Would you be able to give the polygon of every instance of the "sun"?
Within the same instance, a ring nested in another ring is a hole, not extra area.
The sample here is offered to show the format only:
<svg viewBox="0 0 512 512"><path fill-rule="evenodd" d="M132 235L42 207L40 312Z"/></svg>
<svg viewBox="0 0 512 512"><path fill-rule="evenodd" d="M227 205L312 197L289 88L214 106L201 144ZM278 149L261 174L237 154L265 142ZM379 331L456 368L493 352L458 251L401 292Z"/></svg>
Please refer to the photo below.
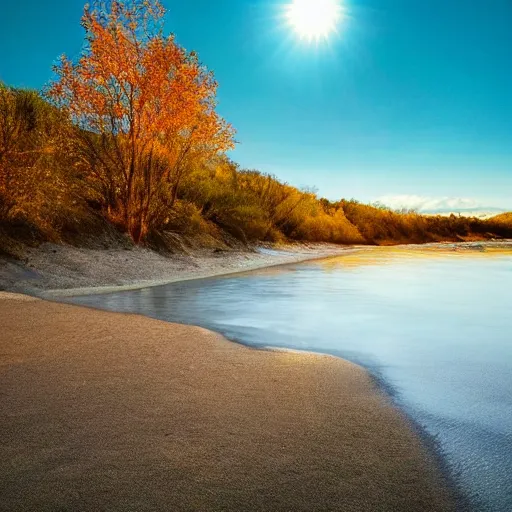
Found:
<svg viewBox="0 0 512 512"><path fill-rule="evenodd" d="M286 15L289 23L301 38L312 40L318 40L326 38L334 31L344 15L344 10L340 0L293 0L287 7Z"/></svg>

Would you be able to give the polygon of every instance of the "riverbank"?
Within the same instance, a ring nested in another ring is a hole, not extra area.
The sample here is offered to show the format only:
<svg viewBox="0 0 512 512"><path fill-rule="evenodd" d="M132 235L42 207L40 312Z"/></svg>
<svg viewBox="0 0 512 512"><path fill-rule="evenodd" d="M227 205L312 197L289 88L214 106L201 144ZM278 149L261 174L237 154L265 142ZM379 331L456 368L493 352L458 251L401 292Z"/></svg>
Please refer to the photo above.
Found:
<svg viewBox="0 0 512 512"><path fill-rule="evenodd" d="M36 248L27 248L21 260L0 258L0 290L46 297L68 296L134 289L182 281L235 273L268 267L342 255L358 249L353 247L328 244L294 244L260 247L244 250L226 250L196 249L172 255L164 255L148 249L136 247L122 249L86 249L66 245L44 244Z"/></svg>
<svg viewBox="0 0 512 512"><path fill-rule="evenodd" d="M0 290L48 298L94 294L136 289L182 281L232 274L264 268L375 250L376 246L343 246L332 244L300 244L267 245L244 250L194 249L170 255L165 255L145 248L133 247L110 249L90 249L64 245L46 244L33 248L27 247L19 260L0 256ZM512 241L495 242L470 242L393 246L398 249L405 248L412 251L437 250L447 250L461 252L483 251L511 247Z"/></svg>
<svg viewBox="0 0 512 512"><path fill-rule="evenodd" d="M259 351L241 346L203 329L166 323L138 316L110 313L4 294L0 299L0 319L3 329L0 361L2 454L0 458L0 510L261 510L448 511L456 508L434 462L405 419L376 387L364 369L334 357L306 354Z"/></svg>

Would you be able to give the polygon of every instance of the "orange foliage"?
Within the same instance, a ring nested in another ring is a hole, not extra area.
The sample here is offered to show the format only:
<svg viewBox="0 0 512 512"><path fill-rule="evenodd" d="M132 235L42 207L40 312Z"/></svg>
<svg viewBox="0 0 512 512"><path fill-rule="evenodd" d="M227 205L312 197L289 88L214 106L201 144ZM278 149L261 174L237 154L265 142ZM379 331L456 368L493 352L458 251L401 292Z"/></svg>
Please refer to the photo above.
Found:
<svg viewBox="0 0 512 512"><path fill-rule="evenodd" d="M58 78L47 90L52 106L34 92L13 89L0 84L0 223L23 220L51 239L67 239L69 232L80 234L97 225L95 219L106 225L98 210L111 222L128 233L136 243L162 239L173 231L185 233L206 232L223 238L226 233L242 241L295 239L299 240L382 244L512 236L512 224L508 215L484 221L459 217L429 217L410 212L398 212L345 200L332 203L307 190L301 190L256 171L243 170L224 155L233 145L234 129L216 113L216 82L212 74L200 64L197 55L180 47L172 36L163 36L164 9L158 0L93 0L92 6L86 6L82 20L86 35L84 50L76 63L63 56L55 70Z"/></svg>
<svg viewBox="0 0 512 512"><path fill-rule="evenodd" d="M154 219L161 215L161 208L173 206L182 177L192 159L206 159L233 146L233 129L215 111L215 97L217 85L211 73L201 66L196 55L187 52L176 43L173 36L163 37L162 30L164 10L158 0L95 1L92 7L86 7L82 20L86 33L86 48L76 64L64 57L56 69L59 78L49 89L49 95L57 105L65 109L78 127L77 137L90 170L93 187L103 202L108 217L129 232L136 243L145 238Z"/></svg>

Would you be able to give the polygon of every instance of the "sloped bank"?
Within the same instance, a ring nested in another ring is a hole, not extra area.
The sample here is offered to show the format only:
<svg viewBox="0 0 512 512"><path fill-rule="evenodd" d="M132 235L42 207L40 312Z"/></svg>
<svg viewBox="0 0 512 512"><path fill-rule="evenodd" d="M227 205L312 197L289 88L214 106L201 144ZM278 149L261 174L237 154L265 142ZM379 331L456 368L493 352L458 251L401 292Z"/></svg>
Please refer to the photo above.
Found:
<svg viewBox="0 0 512 512"><path fill-rule="evenodd" d="M266 267L340 255L356 249L352 247L329 244L289 244L276 247L269 245L243 249L195 248L168 255L145 248L132 246L123 248L95 249L53 244L43 244L35 248L26 247L21 259L0 258L0 289L39 296L74 295L121 289L131 289L157 285L177 281L246 271Z"/></svg>

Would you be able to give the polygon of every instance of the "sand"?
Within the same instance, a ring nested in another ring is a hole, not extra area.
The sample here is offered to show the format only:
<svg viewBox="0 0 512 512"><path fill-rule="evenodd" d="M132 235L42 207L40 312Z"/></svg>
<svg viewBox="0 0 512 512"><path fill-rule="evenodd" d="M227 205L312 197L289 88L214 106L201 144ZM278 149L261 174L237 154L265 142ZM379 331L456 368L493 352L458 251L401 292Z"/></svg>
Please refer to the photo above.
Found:
<svg viewBox="0 0 512 512"><path fill-rule="evenodd" d="M186 253L164 255L146 248L138 247L110 249L92 249L46 243L34 248L26 248L23 258L16 260L0 256L0 290L22 293L44 297L65 296L141 288L179 281L222 275L273 266L294 263L344 254L360 249L347 246L328 244L292 244L282 245L277 248L257 247L251 249L216 252L211 249L191 249Z"/></svg>
<svg viewBox="0 0 512 512"><path fill-rule="evenodd" d="M37 247L26 247L23 257L17 260L0 255L0 290L27 294L47 298L93 294L135 289L194 279L224 275L313 260L372 251L380 248L365 246L345 246L317 243L302 243L259 246L242 250L228 250L217 252L213 249L195 248L178 254L164 255L143 247L110 248L94 249L45 243ZM470 252L512 247L512 241L489 242L446 243L398 246L413 251L445 251Z"/></svg>
<svg viewBox="0 0 512 512"><path fill-rule="evenodd" d="M332 511L455 511L454 502L435 464L403 416L387 400L362 368L330 356L254 350L238 345L204 329L166 323L134 315L110 313L7 294L0 295L0 511Z"/></svg>

